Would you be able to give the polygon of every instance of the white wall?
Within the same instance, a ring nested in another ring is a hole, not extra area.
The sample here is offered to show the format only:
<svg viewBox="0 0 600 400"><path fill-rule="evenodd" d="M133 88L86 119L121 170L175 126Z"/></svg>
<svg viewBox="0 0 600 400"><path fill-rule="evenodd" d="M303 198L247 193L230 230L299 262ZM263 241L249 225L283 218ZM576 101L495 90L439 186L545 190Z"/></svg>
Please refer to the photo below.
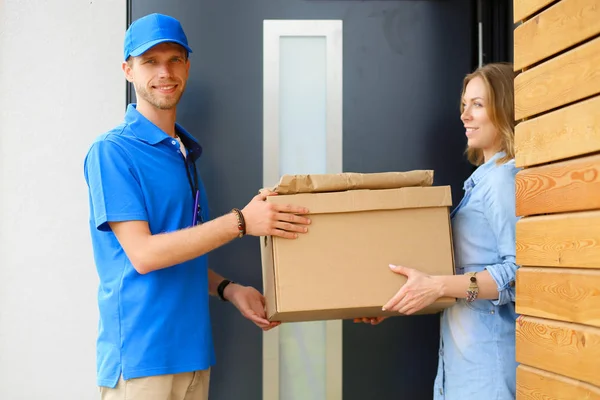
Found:
<svg viewBox="0 0 600 400"><path fill-rule="evenodd" d="M0 400L84 400L99 399L95 381L95 342L97 327L97 278L93 261L87 223L88 219L87 193L82 168L83 156L94 137L121 121L125 105L125 83L120 67L126 19L125 0L0 0Z"/></svg>

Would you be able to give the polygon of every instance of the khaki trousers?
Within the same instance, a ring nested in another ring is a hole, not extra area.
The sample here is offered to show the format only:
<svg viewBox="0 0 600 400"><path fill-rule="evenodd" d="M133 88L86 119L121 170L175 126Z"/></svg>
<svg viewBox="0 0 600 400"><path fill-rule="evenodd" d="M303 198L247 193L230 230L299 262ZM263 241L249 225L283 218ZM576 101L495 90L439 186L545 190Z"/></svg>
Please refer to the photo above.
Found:
<svg viewBox="0 0 600 400"><path fill-rule="evenodd" d="M126 381L121 377L115 388L100 387L101 400L208 400L210 372L210 369L207 370L168 375L162 375L131 379Z"/></svg>

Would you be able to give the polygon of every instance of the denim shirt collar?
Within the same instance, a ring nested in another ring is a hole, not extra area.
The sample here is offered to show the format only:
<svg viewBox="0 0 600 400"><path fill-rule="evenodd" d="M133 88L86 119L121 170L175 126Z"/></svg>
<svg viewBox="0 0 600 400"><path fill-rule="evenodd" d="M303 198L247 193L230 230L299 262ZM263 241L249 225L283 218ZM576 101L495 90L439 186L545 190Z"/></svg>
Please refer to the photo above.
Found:
<svg viewBox="0 0 600 400"><path fill-rule="evenodd" d="M464 183L463 189L466 191L470 190L482 180L488 172L490 172L496 164L496 162L499 158L503 157L507 154L501 150L486 162L478 167L473 173Z"/></svg>
<svg viewBox="0 0 600 400"><path fill-rule="evenodd" d="M167 140L172 140L172 137L167 134L140 113L136 108L136 103L128 104L125 116L125 121L132 129L133 134L140 140L149 144L154 145ZM195 138L184 129L183 127L176 123L175 126L176 131L186 147L188 156L192 161L196 161L202 153L202 148Z"/></svg>

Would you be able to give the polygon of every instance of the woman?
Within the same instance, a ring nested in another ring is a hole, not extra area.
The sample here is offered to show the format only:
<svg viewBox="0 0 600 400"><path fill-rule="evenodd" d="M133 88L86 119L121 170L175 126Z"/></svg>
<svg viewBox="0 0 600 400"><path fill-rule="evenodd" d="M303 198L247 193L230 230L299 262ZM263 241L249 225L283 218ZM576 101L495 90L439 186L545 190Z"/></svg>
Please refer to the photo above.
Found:
<svg viewBox="0 0 600 400"><path fill-rule="evenodd" d="M407 282L383 308L406 314L411 314L429 305L441 297L453 297L458 299L456 304L442 313L438 371L434 386L434 399L439 400L506 400L515 398L515 376L517 364L515 360L515 294L514 285L517 266L515 262L515 226L518 219L515 215L515 175L518 171L514 163L514 111L513 88L514 74L511 64L496 63L481 67L464 79L461 112L468 144L467 153L469 161L479 168L465 181L463 198L451 215L456 266L456 276L431 276L403 266L390 266L394 272L407 276ZM365 318L363 322L378 323L381 319Z"/></svg>

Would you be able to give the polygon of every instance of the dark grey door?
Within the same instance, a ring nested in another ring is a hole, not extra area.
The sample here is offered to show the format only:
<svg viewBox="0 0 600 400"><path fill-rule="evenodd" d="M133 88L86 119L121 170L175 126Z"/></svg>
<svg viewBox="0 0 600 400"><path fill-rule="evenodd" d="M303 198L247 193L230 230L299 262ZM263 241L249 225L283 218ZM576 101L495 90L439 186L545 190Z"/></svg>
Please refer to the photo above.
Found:
<svg viewBox="0 0 600 400"><path fill-rule="evenodd" d="M460 200L463 181L471 171L463 156L465 142L459 112L462 78L475 64L474 8L471 0L408 1L280 0L134 0L130 6L130 17L134 19L151 12L167 13L181 20L193 49L191 78L179 109L178 119L205 147L198 167L207 187L212 215L220 215L245 204L262 185L262 105L263 19L342 19L344 25L343 150L344 170L356 172L401 171L415 169L435 169L435 185L452 185L455 205ZM430 400L437 362L439 324L437 315L392 319L376 327L356 325L348 321L343 325L343 400L374 399ZM262 333L241 317L231 305L213 301L211 309L218 363L212 372L211 400L262 400ZM260 288L262 283L258 240L246 237L216 251L210 257L211 268L231 279Z"/></svg>

